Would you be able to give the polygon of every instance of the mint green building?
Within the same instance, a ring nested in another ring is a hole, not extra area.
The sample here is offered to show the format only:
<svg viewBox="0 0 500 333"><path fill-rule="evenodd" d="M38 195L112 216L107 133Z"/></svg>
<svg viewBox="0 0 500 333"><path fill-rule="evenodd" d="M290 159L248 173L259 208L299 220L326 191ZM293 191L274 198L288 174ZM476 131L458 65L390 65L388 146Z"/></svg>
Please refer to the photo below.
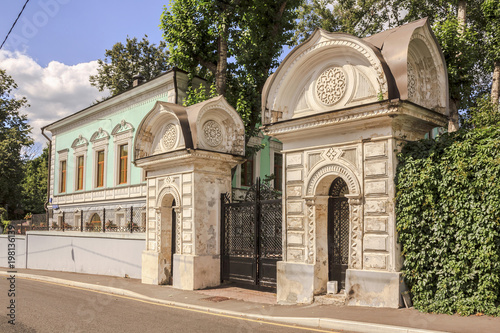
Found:
<svg viewBox="0 0 500 333"><path fill-rule="evenodd" d="M68 116L44 127L41 131L52 133L49 180L49 224L53 229L100 231L104 225L107 231L129 231L132 225L135 231L145 231L146 215L146 180L148 176L143 170L134 165L134 142L140 123L158 101L181 104L186 96L188 81L187 73L177 69L173 69L148 82L134 82L134 88ZM250 187L257 176L264 178L272 174L281 173L281 144L267 137L250 139L250 145L266 144L264 148L242 165L235 167L232 187L241 188ZM203 79L195 78L193 84L197 86L203 83ZM281 182L273 179L272 185L280 188Z"/></svg>

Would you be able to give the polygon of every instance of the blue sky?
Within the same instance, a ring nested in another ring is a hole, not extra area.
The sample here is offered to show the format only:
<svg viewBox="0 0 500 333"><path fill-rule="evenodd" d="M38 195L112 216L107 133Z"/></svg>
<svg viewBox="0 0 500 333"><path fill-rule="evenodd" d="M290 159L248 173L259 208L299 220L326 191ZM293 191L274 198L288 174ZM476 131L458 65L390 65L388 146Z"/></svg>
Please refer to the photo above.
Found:
<svg viewBox="0 0 500 333"><path fill-rule="evenodd" d="M117 41L125 41L127 36L141 38L145 34L149 35L149 40L157 44L162 38L159 26L160 18L164 5L168 5L168 0L152 0L142 1L124 0L120 1L74 0L31 0L27 6L3 49L10 51L21 51L33 58L38 64L45 67L51 61L58 61L68 65L73 65L98 59L103 58L105 50L111 48ZM0 3L0 34L2 42L26 0L10 0Z"/></svg>
<svg viewBox="0 0 500 333"><path fill-rule="evenodd" d="M127 36L141 38L147 34L151 43L158 44L162 39L162 33L159 28L160 19L164 6L169 4L169 0L152 0L142 1L124 0L120 1L74 0L30 0L0 53L0 67L13 77L19 88L15 93L16 97L27 97L30 107L21 111L27 114L32 128L32 136L35 140L38 152L44 146L46 141L41 134L41 127L82 109L110 93L100 92L88 82L89 76L96 73L97 59L102 59L106 49L110 49L116 42L125 42ZM0 3L0 43L2 42L26 0L5 0Z"/></svg>

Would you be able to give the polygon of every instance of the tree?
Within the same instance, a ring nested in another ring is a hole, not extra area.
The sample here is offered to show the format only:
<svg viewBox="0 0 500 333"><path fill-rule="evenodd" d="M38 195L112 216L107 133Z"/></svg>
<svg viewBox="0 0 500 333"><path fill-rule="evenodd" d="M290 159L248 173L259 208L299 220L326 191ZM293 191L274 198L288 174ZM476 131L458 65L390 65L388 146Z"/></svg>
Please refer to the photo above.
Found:
<svg viewBox="0 0 500 333"><path fill-rule="evenodd" d="M146 34L139 42L136 37L132 38L127 37L125 46L120 41L114 45L111 50L106 50L104 60L98 59L98 74L90 76L90 83L101 91L109 89L112 95L118 94L132 87L133 77L139 74L143 76L146 81L155 77L169 69L168 60L168 54L165 50L166 44L162 40L156 48L155 44L150 44Z"/></svg>
<svg viewBox="0 0 500 333"><path fill-rule="evenodd" d="M483 14L484 22L484 37L486 54L486 58L489 62L489 68L492 69L493 74L492 78L491 97L491 102L497 106L497 112L498 108L500 91L500 2L497 0L485 0L481 6L481 13Z"/></svg>
<svg viewBox="0 0 500 333"><path fill-rule="evenodd" d="M442 48L448 68L450 95L450 114L449 131L458 130L459 110L468 110L477 104L478 99L484 92L489 80L483 62L485 58L484 30L485 24L484 15L481 11L481 4L491 2L498 7L498 0L473 0L467 2L463 0L416 0L364 1L342 0L337 1L329 0L314 0L306 2L299 12L299 28L296 34L296 40L300 41L307 37L312 31L313 26L317 25L331 31L342 31L362 37L424 17L427 17ZM498 26L498 20L491 20L492 30ZM498 55L495 48L491 47L492 53ZM489 34L494 37L499 34Z"/></svg>
<svg viewBox="0 0 500 333"><path fill-rule="evenodd" d="M304 41L317 28L321 28L328 31L348 33L359 37L363 37L377 33L385 29L400 25L397 7L389 6L387 1L375 0L362 1L348 0L312 0L306 1L299 7L298 14L298 24L294 39L296 43Z"/></svg>
<svg viewBox="0 0 500 333"><path fill-rule="evenodd" d="M33 143L30 137L31 129L28 123L27 116L19 112L21 108L28 106L26 98L17 99L12 95L17 87L15 82L4 70L0 69L0 174L0 206L4 207L8 206L8 211L12 212L19 206L22 196L22 189L21 185L24 174L23 170L24 160L22 151Z"/></svg>
<svg viewBox="0 0 500 333"><path fill-rule="evenodd" d="M42 154L37 157L27 161L25 167L25 176L22 183L23 191L23 207L26 212L30 212L36 214L44 213L45 209L44 205L47 197L47 186L48 164L48 160L49 154L48 147L43 149Z"/></svg>
<svg viewBox="0 0 500 333"><path fill-rule="evenodd" d="M282 51L283 44L290 45L296 15L295 11L301 0L280 0L276 1L248 0L205 1L199 0L171 1L171 8L165 8L160 22L170 51L170 60L172 64L188 72L192 75L197 74L215 83L216 93L225 96L241 115L245 123L247 131L247 139L256 133L260 117L261 92L267 78L278 64L277 60Z"/></svg>

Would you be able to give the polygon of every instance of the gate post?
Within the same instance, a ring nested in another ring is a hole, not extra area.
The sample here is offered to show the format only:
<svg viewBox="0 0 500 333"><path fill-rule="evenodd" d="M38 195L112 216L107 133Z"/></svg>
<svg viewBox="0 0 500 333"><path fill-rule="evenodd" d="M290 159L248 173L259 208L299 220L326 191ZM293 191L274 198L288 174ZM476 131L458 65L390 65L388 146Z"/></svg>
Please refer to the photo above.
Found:
<svg viewBox="0 0 500 333"><path fill-rule="evenodd" d="M220 206L220 223L221 225L220 232L220 282L222 283L224 279L223 274L223 269L225 241L225 215L226 217L225 210L225 202L227 193L221 193L220 198L221 201Z"/></svg>

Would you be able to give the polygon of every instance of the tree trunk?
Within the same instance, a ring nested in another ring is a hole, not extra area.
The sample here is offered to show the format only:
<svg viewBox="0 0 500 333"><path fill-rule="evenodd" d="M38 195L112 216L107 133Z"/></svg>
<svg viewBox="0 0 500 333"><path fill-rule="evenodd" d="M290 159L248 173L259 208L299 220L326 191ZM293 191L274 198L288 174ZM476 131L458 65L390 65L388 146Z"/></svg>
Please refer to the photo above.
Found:
<svg viewBox="0 0 500 333"><path fill-rule="evenodd" d="M217 94L225 96L226 92L227 84L227 67L228 45L228 36L227 25L223 22L222 28L219 34L218 47L218 58L216 76L216 84Z"/></svg>
<svg viewBox="0 0 500 333"><path fill-rule="evenodd" d="M466 1L462 0L461 0L459 1L458 2L458 11L457 16L459 24L459 33L462 34L464 33L466 21Z"/></svg>
<svg viewBox="0 0 500 333"><path fill-rule="evenodd" d="M500 61L495 61L494 66L493 76L491 92L491 101L494 105L498 105L499 104L500 86Z"/></svg>
<svg viewBox="0 0 500 333"><path fill-rule="evenodd" d="M459 121L458 104L458 100L454 99L455 98L450 98L449 101L449 106L450 112L448 126L448 132L454 132L458 130L459 128Z"/></svg>
<svg viewBox="0 0 500 333"><path fill-rule="evenodd" d="M448 132L456 132L459 128L459 115L458 111L459 107L459 99L454 96L450 96L449 103L449 113ZM458 30L458 34L461 35L464 33L466 24L466 1L462 0L458 0L458 8L457 17L459 24Z"/></svg>

